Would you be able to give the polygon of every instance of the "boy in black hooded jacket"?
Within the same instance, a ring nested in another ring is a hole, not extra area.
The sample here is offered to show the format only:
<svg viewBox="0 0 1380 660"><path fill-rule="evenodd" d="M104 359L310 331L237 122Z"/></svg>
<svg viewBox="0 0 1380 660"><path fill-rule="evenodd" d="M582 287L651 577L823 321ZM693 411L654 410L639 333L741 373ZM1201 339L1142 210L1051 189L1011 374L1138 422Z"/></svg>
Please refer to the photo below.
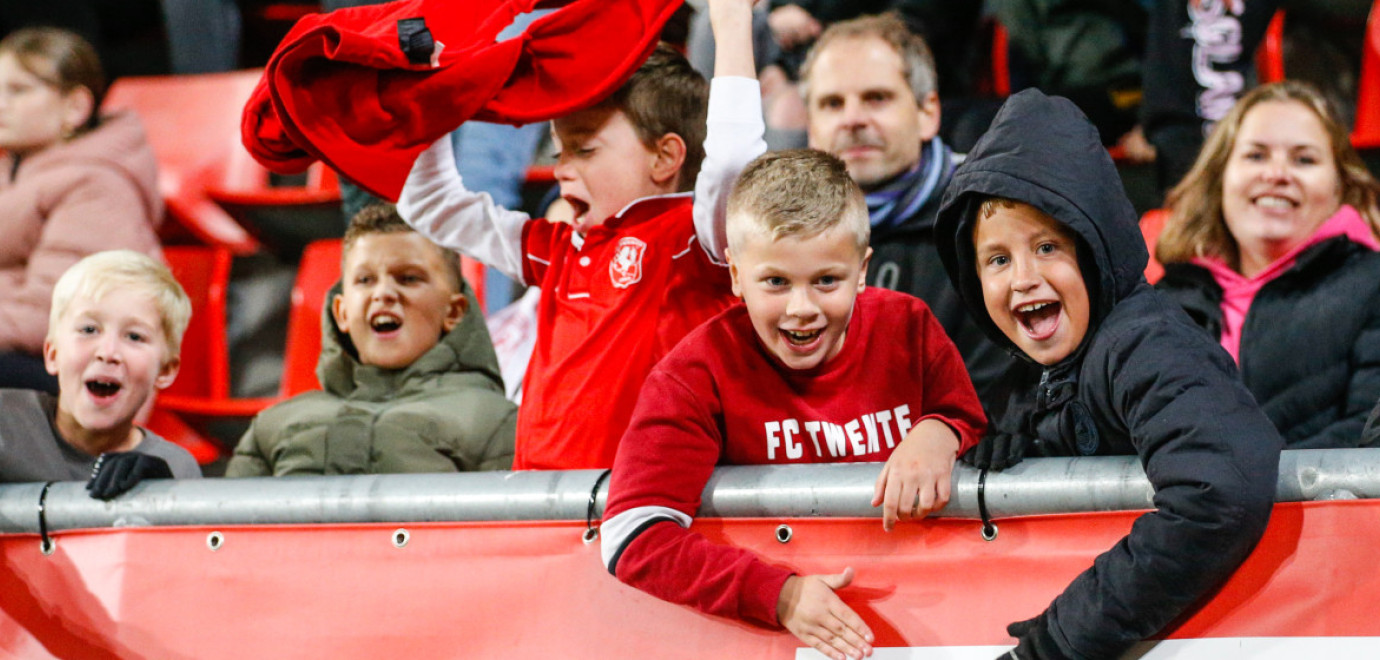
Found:
<svg viewBox="0 0 1380 660"><path fill-rule="evenodd" d="M1010 380L1006 409L993 411L993 430L965 459L980 468L1003 469L1029 455L1058 456L1136 454L1155 490L1155 510L1139 518L1128 535L1103 554L1037 617L1007 627L1020 644L1010 654L1017 658L1110 658L1156 633L1224 582L1249 554L1264 531L1272 506L1282 440L1240 381L1229 355L1197 329L1179 307L1152 289L1142 275L1148 258L1134 211L1094 127L1071 102L1030 89L1011 97L957 172L945 196L936 227L940 256L954 284L983 331L1026 363Z"/></svg>

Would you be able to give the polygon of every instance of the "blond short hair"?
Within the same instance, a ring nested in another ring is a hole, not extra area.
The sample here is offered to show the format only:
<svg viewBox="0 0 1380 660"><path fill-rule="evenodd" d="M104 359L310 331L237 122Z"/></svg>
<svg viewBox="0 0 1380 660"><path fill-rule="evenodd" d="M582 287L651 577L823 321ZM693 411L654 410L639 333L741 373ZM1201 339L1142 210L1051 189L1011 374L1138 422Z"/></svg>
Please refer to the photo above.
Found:
<svg viewBox="0 0 1380 660"><path fill-rule="evenodd" d="M815 149L795 149L764 154L753 161L742 172L727 202L727 236L730 249L738 252L749 235L769 237L773 241L786 237L809 238L839 227L847 229L853 236L859 253L865 253L870 239L870 221L862 191L849 175L843 162L830 154Z"/></svg>
<svg viewBox="0 0 1380 660"><path fill-rule="evenodd" d="M168 353L164 357L164 363L180 354L181 341L190 320L191 304L187 294L165 265L147 255L130 250L110 250L87 256L68 269L54 285L47 337L50 341L73 300L79 298L98 299L115 290L131 290L148 295L158 310Z"/></svg>
<svg viewBox="0 0 1380 660"><path fill-rule="evenodd" d="M1239 99L1228 114L1215 125L1189 172L1166 196L1166 205L1171 212L1156 248L1156 257L1162 263L1188 262L1195 257L1217 257L1236 267L1240 258L1237 243L1228 230L1223 215L1223 178L1245 116L1257 105L1267 102L1293 102L1309 109L1319 120L1328 137L1340 187L1341 202L1355 208L1370 226L1372 234L1380 238L1380 186L1351 144L1346 127L1340 122L1321 93L1307 83L1287 80L1258 87Z"/></svg>

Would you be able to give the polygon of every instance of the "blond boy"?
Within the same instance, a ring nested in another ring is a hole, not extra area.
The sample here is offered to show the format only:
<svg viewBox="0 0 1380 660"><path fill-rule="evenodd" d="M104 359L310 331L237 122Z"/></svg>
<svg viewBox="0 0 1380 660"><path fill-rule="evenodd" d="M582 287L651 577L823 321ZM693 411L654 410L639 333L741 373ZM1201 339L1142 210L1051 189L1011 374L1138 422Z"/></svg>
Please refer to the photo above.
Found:
<svg viewBox="0 0 1380 660"><path fill-rule="evenodd" d="M851 567L835 575L796 575L740 549L710 544L689 529L707 479L716 465L883 462L871 504L882 507L883 527L889 531L897 520L917 520L947 504L951 471L957 455L976 442L986 422L958 351L923 302L908 295L865 286L869 225L862 195L840 160L816 150L769 153L748 165L729 200L727 232L734 290L744 301L692 332L650 373L615 464L602 534L603 557L608 570L621 580L664 599L770 627L785 627L802 641L832 658L870 654L873 637L867 624L833 592L852 582Z"/></svg>
<svg viewBox="0 0 1380 660"><path fill-rule="evenodd" d="M178 374L181 339L190 317L189 299L166 267L144 254L120 249L86 257L66 271L55 285L43 355L46 369L59 379L59 397L28 390L0 390L0 482L87 480L92 496L106 499L125 491L144 478L201 477L200 470L189 452L134 424L136 416L157 390L168 387Z"/></svg>

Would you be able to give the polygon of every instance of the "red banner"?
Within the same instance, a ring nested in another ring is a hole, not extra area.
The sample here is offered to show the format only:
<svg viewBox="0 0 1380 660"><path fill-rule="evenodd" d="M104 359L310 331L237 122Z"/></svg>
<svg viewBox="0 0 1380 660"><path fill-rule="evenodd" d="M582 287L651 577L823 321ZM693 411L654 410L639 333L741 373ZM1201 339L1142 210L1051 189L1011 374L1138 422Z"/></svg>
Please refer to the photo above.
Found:
<svg viewBox="0 0 1380 660"><path fill-rule="evenodd" d="M35 535L0 535L0 654L15 657L115 658L438 657L489 658L794 658L799 645L791 635L719 619L663 602L620 584L601 567L597 544L582 544L580 523L537 522L113 529L61 533L51 556L42 555ZM885 533L874 519L698 520L694 528L714 540L740 545L800 572L835 572L852 565L858 579L840 594L872 626L878 646L914 649L902 655L884 650L883 657L971 657L934 648L1010 646L1004 625L1036 614L1097 556L1128 531L1138 512L1047 516L1002 520L996 541L983 542L977 521L933 520ZM1380 637L1380 573L1371 561L1380 542L1380 500L1278 504L1265 539L1235 577L1206 605L1168 634L1172 638L1216 638L1236 649L1250 648L1249 638ZM1163 652L1183 645L1163 644L1155 657L1203 657L1209 652ZM793 529L788 543L775 540L780 523ZM993 657L989 649L970 649L975 657Z"/></svg>

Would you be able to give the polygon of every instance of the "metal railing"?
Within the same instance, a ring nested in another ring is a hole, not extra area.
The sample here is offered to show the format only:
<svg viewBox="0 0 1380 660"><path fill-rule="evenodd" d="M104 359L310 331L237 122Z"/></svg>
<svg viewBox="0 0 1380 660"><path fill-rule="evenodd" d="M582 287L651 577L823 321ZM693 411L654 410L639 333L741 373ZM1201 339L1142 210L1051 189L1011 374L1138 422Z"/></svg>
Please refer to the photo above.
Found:
<svg viewBox="0 0 1380 660"><path fill-rule="evenodd" d="M579 520L602 515L608 480L601 483L591 512L590 499L601 470L476 473L149 481L111 502L90 499L80 482L53 483L43 500L47 530L179 525L232 525L396 522ZM747 466L718 468L706 487L700 517L878 517L881 512L869 505L880 463L795 466ZM986 506L992 518L1056 513L1151 509L1153 491L1136 457L1091 457L1085 458L1030 459L1006 471L988 473L985 485ZM1277 501L1380 498L1380 449L1289 450L1282 454L1277 490ZM0 485L0 533L39 533L38 507L43 483ZM978 519L978 472L960 464L954 471L952 497L941 517Z"/></svg>

